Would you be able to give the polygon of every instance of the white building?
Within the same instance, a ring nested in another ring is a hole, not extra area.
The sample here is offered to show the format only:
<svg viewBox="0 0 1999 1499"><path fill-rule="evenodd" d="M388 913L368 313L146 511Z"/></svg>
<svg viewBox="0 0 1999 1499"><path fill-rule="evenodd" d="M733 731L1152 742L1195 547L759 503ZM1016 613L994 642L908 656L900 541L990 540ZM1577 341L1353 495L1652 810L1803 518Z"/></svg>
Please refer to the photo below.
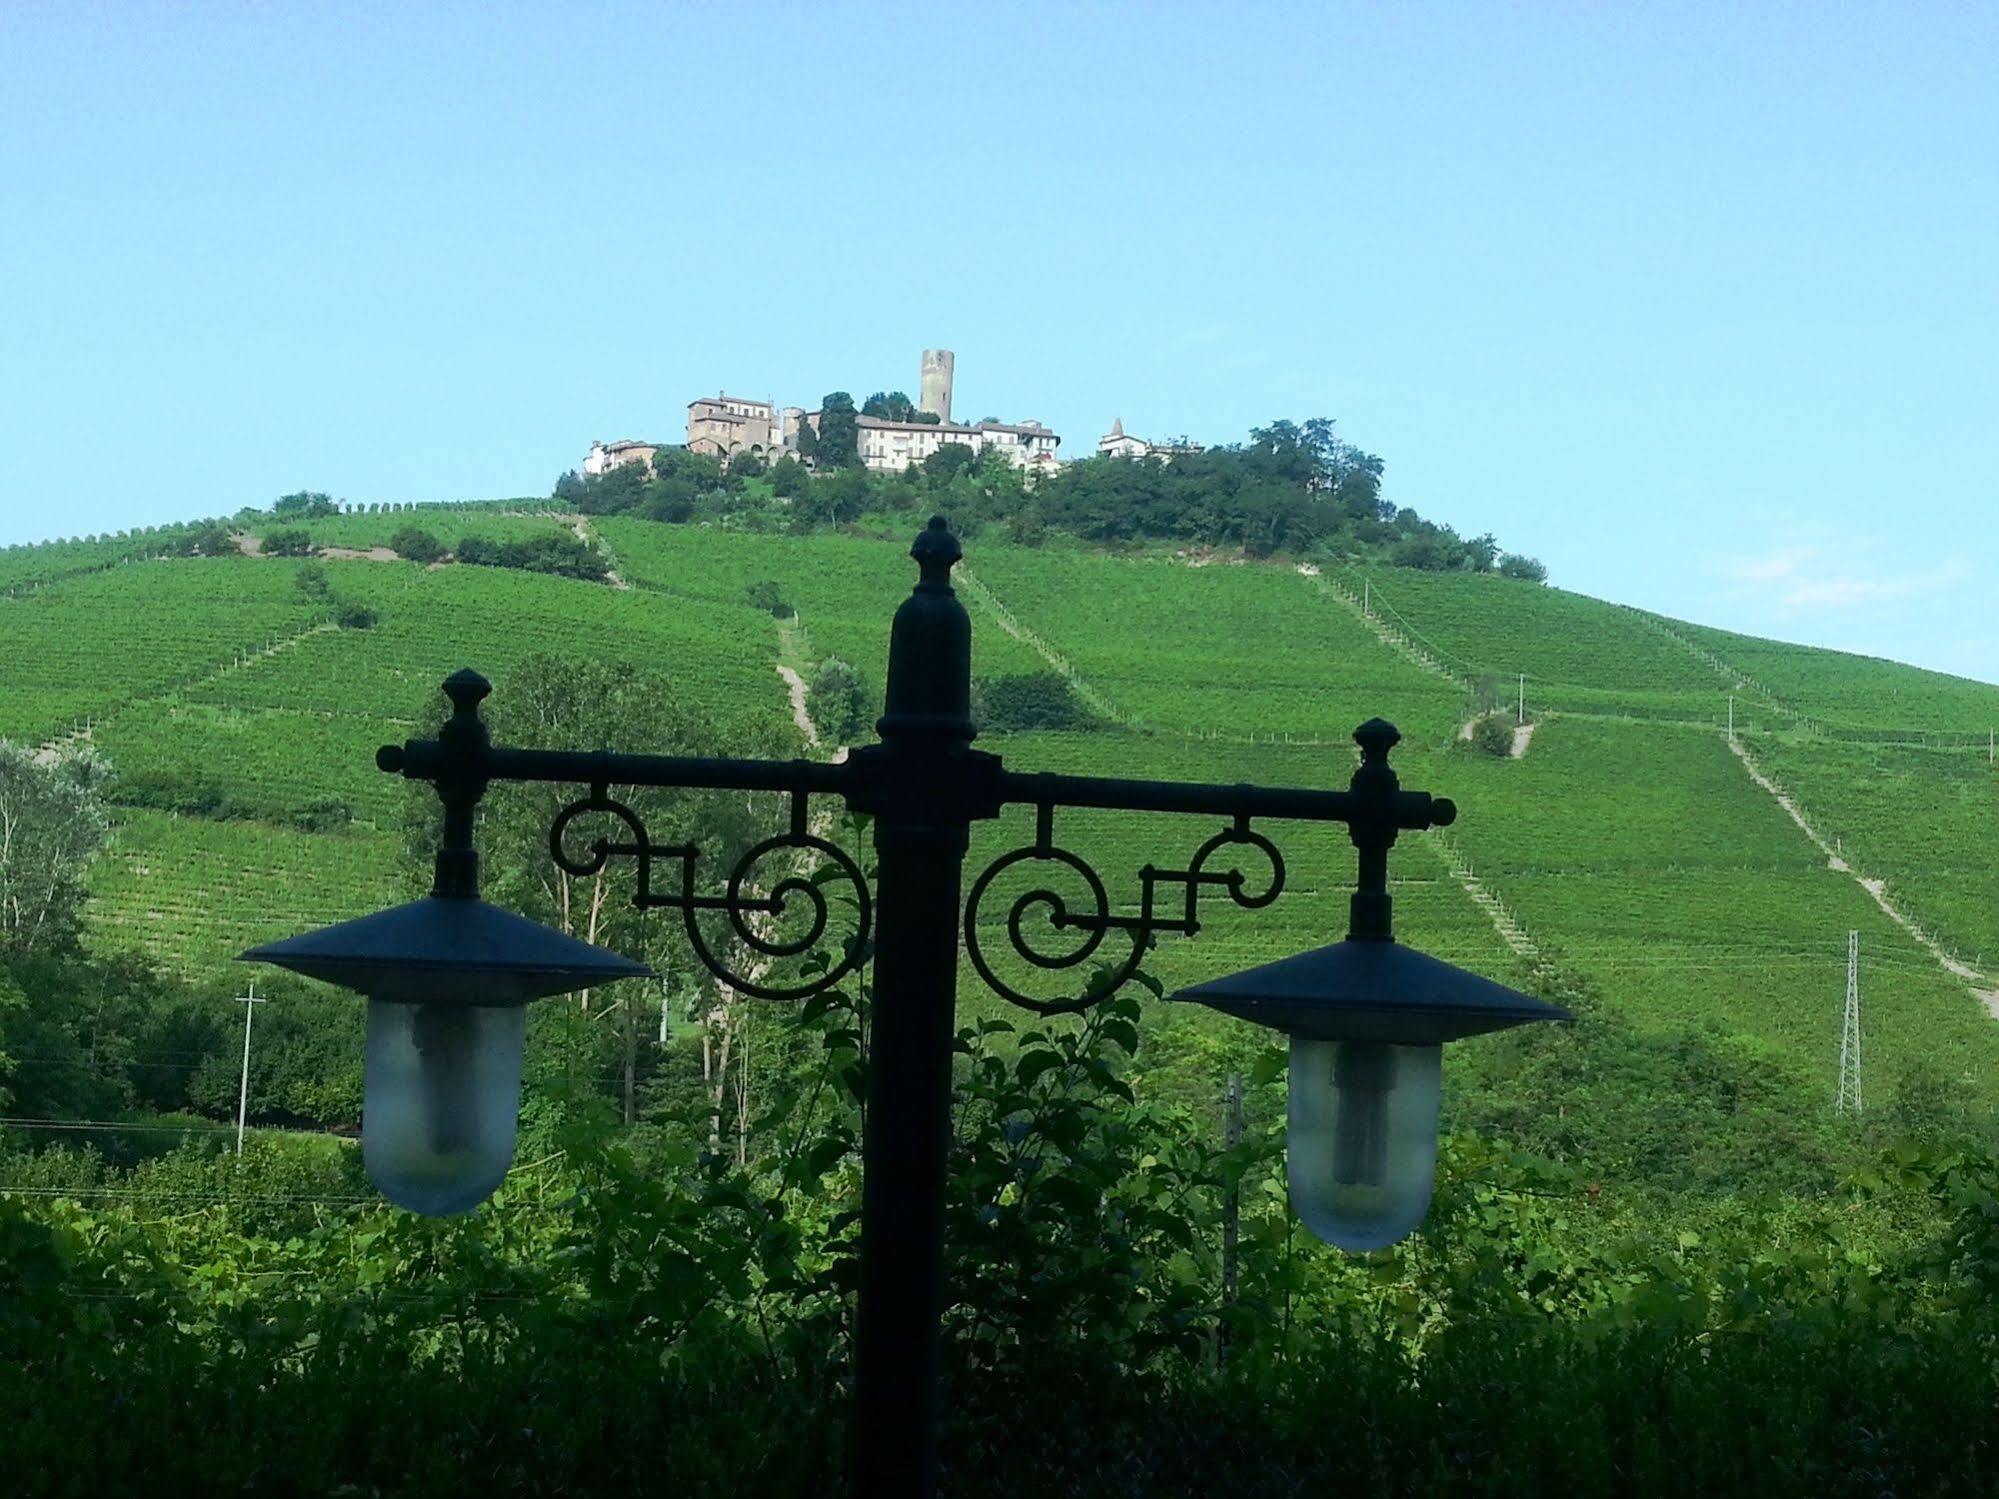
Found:
<svg viewBox="0 0 1999 1499"><path fill-rule="evenodd" d="M981 455L989 449L999 451L1012 466L1039 473L1055 467L1059 436L1035 421L1014 424L983 422L969 425L899 421L860 415L857 419L857 450L863 466L874 471L899 472L910 464L922 462L947 444L960 444ZM815 412L805 418L817 432L820 413Z"/></svg>
<svg viewBox="0 0 1999 1499"><path fill-rule="evenodd" d="M593 441L581 468L585 475L601 475L615 468L634 463L644 463L649 469L660 444L628 439L605 444L601 441Z"/></svg>
<svg viewBox="0 0 1999 1499"><path fill-rule="evenodd" d="M1099 439L1098 454L1105 456L1128 458L1145 458L1156 457L1164 459L1203 451L1203 445L1188 441L1184 436L1176 440L1156 443L1125 433L1120 419L1115 419L1111 431Z"/></svg>

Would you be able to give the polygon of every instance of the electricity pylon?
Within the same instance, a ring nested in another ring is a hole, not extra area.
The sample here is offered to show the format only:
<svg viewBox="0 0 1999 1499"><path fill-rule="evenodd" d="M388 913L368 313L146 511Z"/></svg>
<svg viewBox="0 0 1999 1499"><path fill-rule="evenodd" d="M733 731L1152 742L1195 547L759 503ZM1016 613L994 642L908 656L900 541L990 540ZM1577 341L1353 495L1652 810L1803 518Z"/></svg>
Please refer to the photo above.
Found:
<svg viewBox="0 0 1999 1499"><path fill-rule="evenodd" d="M1835 1111L1844 1112L1850 1109L1857 1113L1862 1110L1860 1029L1859 1025L1858 932L1850 930L1848 948L1848 971L1840 1054L1840 1069Z"/></svg>

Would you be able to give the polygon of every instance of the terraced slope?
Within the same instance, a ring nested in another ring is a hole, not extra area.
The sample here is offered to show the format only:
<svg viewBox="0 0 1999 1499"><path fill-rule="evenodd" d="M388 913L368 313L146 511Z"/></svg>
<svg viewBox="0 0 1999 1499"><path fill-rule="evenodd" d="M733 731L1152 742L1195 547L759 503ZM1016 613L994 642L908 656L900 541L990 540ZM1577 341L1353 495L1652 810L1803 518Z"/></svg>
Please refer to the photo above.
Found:
<svg viewBox="0 0 1999 1499"><path fill-rule="evenodd" d="M1739 682L1642 614L1613 608L1585 596L1492 575L1432 574L1400 568L1338 574L1337 580L1350 594L1363 596L1380 618L1462 675L1494 677L1502 697L1511 706L1523 675L1530 712L1568 711L1720 723L1725 720L1727 697Z"/></svg>
<svg viewBox="0 0 1999 1499"><path fill-rule="evenodd" d="M1706 1028L1756 1044L1807 1099L1830 1090L1847 929L1862 931L1870 1067L1890 1093L1898 1071L1935 1062L1967 1094L1991 1102L1999 1033L1970 991L1884 916L1853 875L1880 878L1923 927L1969 958L1999 957L1999 882L1976 834L1999 810L1999 781L1981 754L1844 742L1887 721L1869 702L1913 705L1900 722L1968 733L1999 690L1849 657L1749 642L1506 580L1376 572L1368 590L1391 640L1298 570L1022 550L982 540L970 547L976 670L989 676L1058 666L1127 721L1105 732L988 739L1011 762L1098 773L1339 785L1351 770L1350 729L1377 712L1402 725L1404 781L1457 797L1465 815L1446 838L1406 838L1395 859L1401 931L1430 950L1496 976L1515 973L1521 945L1591 981L1623 1019L1662 1037ZM77 558L51 552L51 582L17 566L25 590L0 599L0 645L16 663L0 701L0 732L39 742L83 719L125 779L120 843L95 876L91 920L98 937L198 969L219 964L250 941L368 909L394 896L399 786L372 769L372 746L435 722L437 679L472 663L499 681L532 651L625 660L667 671L689 703L719 722L789 724L779 662L842 657L879 680L888 618L912 580L904 544L851 537L768 537L620 519L592 523L629 589L479 568L334 559L324 566L336 597L374 610L372 630L337 630L280 559L148 562L59 577ZM1209 901L1198 940L1166 939L1147 965L1173 985L1337 938L1353 856L1339 830L1287 829L1290 890L1262 912ZM1144 863L1177 869L1215 828L1202 819L1074 814L1059 819L1055 837L1101 871L1117 909L1131 911ZM1824 832L1855 852L1853 873L1835 870L1730 752L1718 726L1732 679L1753 675L1774 697L1784 734L1745 741ZM1521 672L1540 723L1525 759L1495 761L1455 742L1469 677ZM1024 812L977 831L971 871L1032 835ZM436 533L559 523L538 517L418 513ZM773 578L802 618L787 628L747 602L749 585ZM340 545L363 546L407 516L339 517ZM998 888L981 914L989 935L999 927L1033 870ZM1161 1006L1159 1036L1190 1037L1210 1021ZM352 814L339 831L303 832L329 802ZM227 808L234 821L162 811L171 805Z"/></svg>
<svg viewBox="0 0 1999 1499"><path fill-rule="evenodd" d="M1353 726L1388 702L1411 739L1448 740L1463 716L1463 689L1410 664L1295 572L1277 568L1221 565L1193 568L1165 558L1127 560L1082 553L985 546L970 560L974 574L1019 621L1056 648L1080 676L1140 726L1182 733L1304 738L1344 745Z"/></svg>
<svg viewBox="0 0 1999 1499"><path fill-rule="evenodd" d="M296 563L159 559L58 581L33 592L0 598L0 659L7 663L4 694L0 694L0 735L35 743L113 713L133 701L202 682L252 653L266 651L313 628L320 610L296 585Z"/></svg>
<svg viewBox="0 0 1999 1499"><path fill-rule="evenodd" d="M1980 740L1999 723L1999 687L1874 658L1774 642L1694 625L1678 625L1679 632L1761 684L1772 697L1839 737L1903 738L1938 732Z"/></svg>

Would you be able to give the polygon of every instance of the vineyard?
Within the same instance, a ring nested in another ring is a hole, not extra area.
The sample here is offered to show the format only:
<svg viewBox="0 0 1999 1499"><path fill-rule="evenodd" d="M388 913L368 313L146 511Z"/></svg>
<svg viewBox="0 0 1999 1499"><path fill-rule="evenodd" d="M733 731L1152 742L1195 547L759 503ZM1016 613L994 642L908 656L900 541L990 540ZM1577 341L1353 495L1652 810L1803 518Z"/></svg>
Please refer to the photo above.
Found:
<svg viewBox="0 0 1999 1499"><path fill-rule="evenodd" d="M968 547L976 674L985 679L1057 671L1104 710L1094 731L989 737L1011 763L1096 773L1339 786L1351 770L1350 730L1377 712L1402 726L1404 782L1455 796L1464 816L1446 835L1405 838L1395 860L1400 929L1429 950L1499 977L1518 974L1521 944L1592 989L1635 1034L1721 1034L1756 1048L1809 1099L1826 1093L1847 930L1860 930L1873 1064L1887 1080L1919 1062L1989 1109L1999 1034L1972 991L1884 915L1854 876L1881 878L1911 919L1975 965L1999 954L1999 880L1964 829L1991 825L1999 788L1982 754L1849 742L1889 722L1969 734L1999 701L1999 690L1884 663L1730 637L1505 578L1390 571L1313 577L1292 567L1031 549L980 536ZM864 535L764 535L612 517L586 527L627 587L496 569L322 557L317 593L299 561L257 557L113 563L99 570L89 542L5 553L15 588L0 600L0 638L16 664L0 707L0 733L33 743L83 729L117 772L118 840L93 877L89 920L95 941L138 949L181 971L207 972L253 941L370 908L397 887L406 790L372 768L373 746L425 731L439 712L436 683L463 664L506 682L529 655L632 664L664 673L682 704L713 724L792 735L781 663L844 659L879 684L891 612L912 579L904 540ZM1169 986L1338 937L1353 854L1337 831L1291 829L1288 893L1260 913L1209 898L1199 939L1164 941L1149 964ZM1129 912L1143 864L1179 867L1214 829L1196 820L1072 814L1057 840L1092 862ZM363 550L416 523L444 540L572 524L509 504L323 516L306 524L316 545ZM1456 739L1479 677L1516 691L1521 674L1536 732L1523 759L1495 759ZM1743 770L1720 734L1731 687L1752 749L1854 866L1837 871ZM973 865L1025 840L1026 822L1016 815L976 830ZM1159 1008L1160 1056L1208 1022ZM996 938L1018 884L1000 883L980 913ZM797 618L781 621L750 592L768 582ZM365 627L340 627L333 606L366 612ZM989 1005L968 977L967 1009Z"/></svg>

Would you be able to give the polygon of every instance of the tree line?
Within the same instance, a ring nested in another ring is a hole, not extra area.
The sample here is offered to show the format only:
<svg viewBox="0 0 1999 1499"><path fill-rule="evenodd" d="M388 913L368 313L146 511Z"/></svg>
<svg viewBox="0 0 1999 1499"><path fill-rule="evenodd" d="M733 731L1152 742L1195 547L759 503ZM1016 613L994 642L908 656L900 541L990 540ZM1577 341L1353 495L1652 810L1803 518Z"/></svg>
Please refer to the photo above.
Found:
<svg viewBox="0 0 1999 1499"><path fill-rule="evenodd" d="M1246 441L1170 458L1134 459L1092 455L1034 481L996 452L951 442L899 473L877 473L862 466L857 455L858 414L900 412L908 403L901 393L877 394L858 412L850 395L833 391L822 403L819 426L794 455L735 454L726 461L678 447L660 448L650 464L628 464L598 475L564 474L554 486L553 498L586 514L630 514L672 523L698 521L791 530L839 527L926 508L946 510L963 535L995 527L1022 544L1037 545L1055 532L1113 548L1156 542L1332 560L1363 560L1438 571L1496 572L1522 580L1545 581L1546 568L1534 558L1504 551L1491 533L1467 537L1384 497L1383 461L1340 438L1331 419L1279 420L1252 430Z"/></svg>

